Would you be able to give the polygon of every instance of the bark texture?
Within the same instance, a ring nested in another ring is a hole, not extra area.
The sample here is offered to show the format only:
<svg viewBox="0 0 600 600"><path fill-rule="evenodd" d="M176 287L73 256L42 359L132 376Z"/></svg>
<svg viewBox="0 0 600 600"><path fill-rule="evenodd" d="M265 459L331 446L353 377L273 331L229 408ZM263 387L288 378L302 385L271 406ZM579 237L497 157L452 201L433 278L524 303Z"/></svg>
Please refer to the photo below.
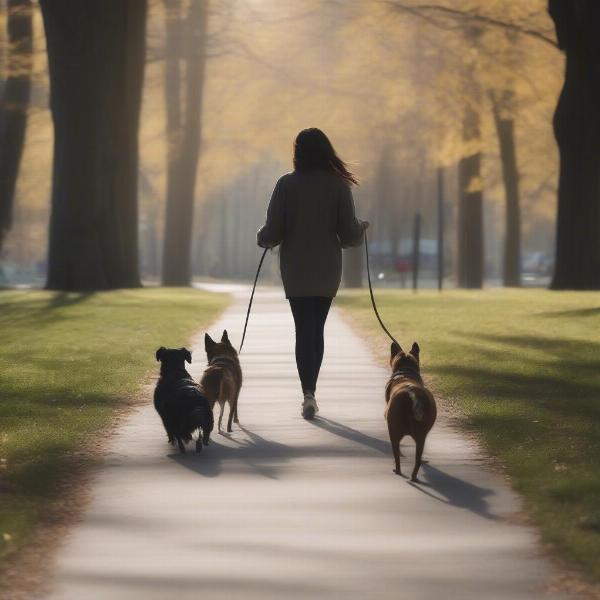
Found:
<svg viewBox="0 0 600 600"><path fill-rule="evenodd" d="M55 129L52 201L49 242L48 288L63 290L95 290L139 286L137 189L138 175L138 136L145 55L146 0L41 0L48 53L51 90L51 110Z"/></svg>
<svg viewBox="0 0 600 600"><path fill-rule="evenodd" d="M566 52L565 79L554 117L554 130L560 153L560 164L555 269L551 287L555 289L600 289L600 3L596 0L549 0L549 12L554 21L560 48Z"/></svg>
<svg viewBox="0 0 600 600"><path fill-rule="evenodd" d="M207 16L208 4L207 0L191 0L185 24L178 23L180 8L180 0L167 0L167 37L168 53L166 69L167 94L168 150L168 171L162 283L167 286L187 286L191 284L191 247L195 193L200 145L202 105L205 65ZM185 103L183 115L181 109L180 72L181 54L183 54L185 69ZM183 32L183 44L179 41Z"/></svg>
<svg viewBox="0 0 600 600"><path fill-rule="evenodd" d="M483 229L483 195L481 181L481 148L480 117L478 112L468 105L466 105L463 126L463 139L466 151L464 157L459 161L458 172L459 192L458 196L457 249L457 272L458 286L464 288L481 288L483 284L483 256L484 252Z"/></svg>
<svg viewBox="0 0 600 600"><path fill-rule="evenodd" d="M12 225L16 185L24 146L31 89L32 56L33 42L32 7L31 0L7 0L7 30L8 36L7 61L7 78L4 85L0 107L0 251L2 248L3 242Z"/></svg>
<svg viewBox="0 0 600 600"><path fill-rule="evenodd" d="M503 282L505 287L519 287L521 283L521 228L519 179L514 132L514 120L512 116L512 106L514 102L514 94L509 90L505 90L499 93L492 93L491 97L495 126L499 144L504 188L505 192L505 233L503 257Z"/></svg>

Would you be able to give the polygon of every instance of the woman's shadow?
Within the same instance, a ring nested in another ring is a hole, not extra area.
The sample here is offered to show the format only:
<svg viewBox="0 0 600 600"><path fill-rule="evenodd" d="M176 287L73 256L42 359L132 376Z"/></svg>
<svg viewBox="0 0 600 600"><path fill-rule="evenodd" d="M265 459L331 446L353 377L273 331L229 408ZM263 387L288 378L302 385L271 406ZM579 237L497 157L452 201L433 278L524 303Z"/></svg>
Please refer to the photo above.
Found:
<svg viewBox="0 0 600 600"><path fill-rule="evenodd" d="M324 417L317 417L308 422L333 434L353 442L373 449L382 454L390 454L390 449L389 442L380 439L363 433L357 430L343 424Z"/></svg>

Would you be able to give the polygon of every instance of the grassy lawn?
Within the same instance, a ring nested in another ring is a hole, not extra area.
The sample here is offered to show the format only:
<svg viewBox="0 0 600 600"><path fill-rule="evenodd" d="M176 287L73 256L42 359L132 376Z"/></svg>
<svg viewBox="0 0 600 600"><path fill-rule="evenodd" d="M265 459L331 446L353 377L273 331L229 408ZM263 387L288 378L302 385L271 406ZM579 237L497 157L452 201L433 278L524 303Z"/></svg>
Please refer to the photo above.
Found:
<svg viewBox="0 0 600 600"><path fill-rule="evenodd" d="M514 486L524 497L528 511L540 528L543 539L596 580L600 581L600 293L551 292L544 290L513 290L422 292L415 295L410 292L383 290L376 293L380 314L393 334L408 348L414 339L420 342L423 370L440 394L460 407L465 416L465 426L481 433L489 451L506 465ZM372 312L368 291L347 292L338 297L337 304L350 312L366 334L375 339L383 357L388 358L389 346Z"/></svg>
<svg viewBox="0 0 600 600"><path fill-rule="evenodd" d="M110 421L116 409L132 401L147 370L157 371L153 353L160 345L180 347L188 342L192 333L209 323L228 301L226 296L185 289L142 289L91 294L67 294L42 291L0 291L0 328L2 332L0 392L0 561L27 541L49 501L56 497L58 486L68 472L68 458L86 438L97 436Z"/></svg>

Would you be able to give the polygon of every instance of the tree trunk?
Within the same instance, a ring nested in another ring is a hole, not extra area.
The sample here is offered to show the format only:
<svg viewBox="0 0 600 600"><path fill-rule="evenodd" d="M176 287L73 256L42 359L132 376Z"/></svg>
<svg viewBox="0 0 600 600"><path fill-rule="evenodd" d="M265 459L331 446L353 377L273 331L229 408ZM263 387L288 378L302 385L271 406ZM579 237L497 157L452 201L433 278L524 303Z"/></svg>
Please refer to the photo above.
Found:
<svg viewBox="0 0 600 600"><path fill-rule="evenodd" d="M463 140L465 144L466 154L459 162L458 168L459 192L457 232L458 234L457 263L458 286L464 288L481 288L483 283L483 197L480 167L481 163L480 122L479 113L470 106L466 105L463 126Z"/></svg>
<svg viewBox="0 0 600 600"><path fill-rule="evenodd" d="M163 286L187 286L191 284L191 246L195 192L200 145L202 102L205 66L205 55L208 2L204 0L191 0L186 25L187 31L185 37L186 84L185 91L185 118L181 126L181 134L173 138L179 140L179 148L169 147L169 178L166 214L163 258Z"/></svg>
<svg viewBox="0 0 600 600"><path fill-rule="evenodd" d="M559 181L555 270L551 285L551 289L600 289L600 4L595 0L580 0L569 2L550 0L549 9L555 24L560 48L566 51L566 66L565 79L554 117L554 129L560 152L560 170Z"/></svg>
<svg viewBox="0 0 600 600"><path fill-rule="evenodd" d="M520 265L521 255L520 206L519 177L517 165L514 131L514 121L511 115L511 107L514 95L512 91L504 90L499 97L492 91L491 96L494 119L499 144L506 204L505 217L505 233L503 263L503 282L505 287L521 287L521 269Z"/></svg>
<svg viewBox="0 0 600 600"><path fill-rule="evenodd" d="M137 200L138 170L138 135L145 56L146 0L41 0L47 43L51 90L50 100L55 132L52 201L49 240L48 288L64 290L92 290L139 286Z"/></svg>
<svg viewBox="0 0 600 600"><path fill-rule="evenodd" d="M32 10L31 0L8 0L7 6L8 12L7 24L8 34L7 66L8 74L3 90L0 108L0 251L7 232L11 229L16 185L24 146L31 87L32 57L33 41Z"/></svg>

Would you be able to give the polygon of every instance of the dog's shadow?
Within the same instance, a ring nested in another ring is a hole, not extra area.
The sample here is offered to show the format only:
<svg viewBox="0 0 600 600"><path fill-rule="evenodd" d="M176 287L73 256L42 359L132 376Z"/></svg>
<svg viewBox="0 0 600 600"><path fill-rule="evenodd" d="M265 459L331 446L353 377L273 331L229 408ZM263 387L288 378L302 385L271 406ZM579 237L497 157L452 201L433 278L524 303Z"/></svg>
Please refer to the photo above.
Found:
<svg viewBox="0 0 600 600"><path fill-rule="evenodd" d="M236 460L241 473L257 474L270 479L278 479L282 461L288 460L293 453L292 449L284 444L268 440L239 424L235 426L244 433L245 437L241 439L225 431L213 433L209 446L204 447L200 455L193 449L193 444L189 444L186 454L176 453L169 454L169 458L181 465L205 477L215 477L221 474L224 461ZM231 445L219 443L219 438L224 438L236 445Z"/></svg>
<svg viewBox="0 0 600 600"><path fill-rule="evenodd" d="M493 520L498 520L498 516L492 513L486 498L494 494L492 489L481 487L452 475L437 468L429 463L423 463L422 468L427 481L407 482L413 487L428 496L446 504L459 508L468 510L486 519Z"/></svg>

